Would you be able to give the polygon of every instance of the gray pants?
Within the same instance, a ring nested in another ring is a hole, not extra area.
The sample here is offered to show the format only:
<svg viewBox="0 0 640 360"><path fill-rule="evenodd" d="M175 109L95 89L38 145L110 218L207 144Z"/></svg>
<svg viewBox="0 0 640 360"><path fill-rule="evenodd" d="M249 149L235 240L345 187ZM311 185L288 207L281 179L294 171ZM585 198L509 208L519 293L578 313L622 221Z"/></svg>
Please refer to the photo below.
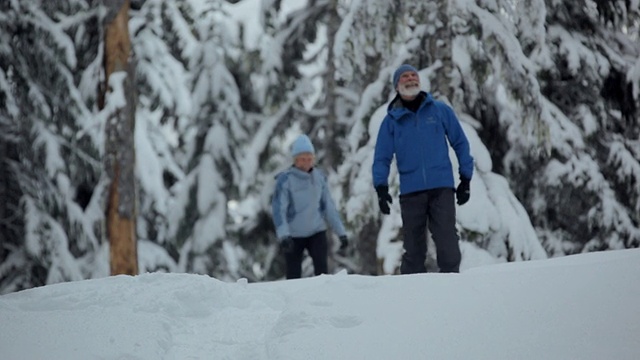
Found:
<svg viewBox="0 0 640 360"><path fill-rule="evenodd" d="M419 192L401 195L400 199L401 213L403 222L404 252L402 259L401 274L422 273L426 272L425 262L427 251L427 245L426 230L428 226L436 247L437 262L440 272L459 272L461 256L456 228L454 196L454 190L450 188L438 188Z"/></svg>

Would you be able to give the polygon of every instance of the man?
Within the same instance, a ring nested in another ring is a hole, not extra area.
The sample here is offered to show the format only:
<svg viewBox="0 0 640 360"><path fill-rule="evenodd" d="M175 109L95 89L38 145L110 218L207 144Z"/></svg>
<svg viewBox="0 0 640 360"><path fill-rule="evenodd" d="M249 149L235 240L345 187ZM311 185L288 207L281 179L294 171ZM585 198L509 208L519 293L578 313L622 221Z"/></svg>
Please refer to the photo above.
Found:
<svg viewBox="0 0 640 360"><path fill-rule="evenodd" d="M305 248L313 261L315 275L323 274L328 272L327 260L328 254L326 232L328 222L335 233L339 235L342 251L349 245L345 230L330 194L325 176L322 172L314 168L315 156L314 148L309 138L305 135L301 135L292 143L291 152L294 163L292 167L276 176L276 186L272 201L273 220L276 228L276 234L281 243L281 247L285 255L286 263L286 275L287 279L301 278L301 266Z"/></svg>
<svg viewBox="0 0 640 360"><path fill-rule="evenodd" d="M413 66L404 63L393 73L393 86L398 93L389 105L386 116L381 124L377 139L372 169L374 186L378 196L380 210L384 214L390 214L389 203L393 202L388 190L388 178L394 154L400 178L400 205L403 224L404 250L401 266L401 274L426 272L425 264L427 247L426 231L427 225L436 246L437 263L441 272L459 272L461 257L456 228L455 214L453 169L449 156L448 142L454 150L459 164L460 184L455 191L458 205L464 205L470 198L470 182L473 171L473 159L470 154L469 143L453 110L443 102L433 99L431 95L421 90L418 72Z"/></svg>

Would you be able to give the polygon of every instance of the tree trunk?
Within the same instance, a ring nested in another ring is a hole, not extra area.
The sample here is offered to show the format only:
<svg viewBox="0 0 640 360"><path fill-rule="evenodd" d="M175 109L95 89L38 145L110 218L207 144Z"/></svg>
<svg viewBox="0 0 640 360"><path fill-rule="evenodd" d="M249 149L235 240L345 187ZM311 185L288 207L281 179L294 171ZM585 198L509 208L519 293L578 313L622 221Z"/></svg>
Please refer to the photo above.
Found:
<svg viewBox="0 0 640 360"><path fill-rule="evenodd" d="M108 12L105 21L104 56L105 78L104 90L105 94L102 98L108 105L111 98L115 100L117 90L123 91L124 104L114 104L107 121L105 146L106 158L106 171L111 181L109 188L107 207L107 234L110 245L110 266L112 275L124 274L133 275L138 274L136 227L136 211L135 206L136 196L134 170L135 166L134 132L135 126L135 94L133 76L133 67L129 60L131 49L128 27L128 18L129 0L104 2ZM116 74L124 75L121 84L118 84Z"/></svg>
<svg viewBox="0 0 640 360"><path fill-rule="evenodd" d="M441 61L441 68L435 72L435 77L432 83L431 93L440 98L446 98L452 103L454 102L453 95L453 88L451 82L453 68L452 59L452 49L451 45L452 41L451 31L449 21L449 0L438 0L436 4L436 12L429 15L437 17L431 23L437 24L434 36L429 36L427 48L432 57L430 62Z"/></svg>
<svg viewBox="0 0 640 360"><path fill-rule="evenodd" d="M326 124L324 135L324 149L323 167L328 170L336 168L339 157L340 147L339 149L337 138L338 127L336 110L336 92L337 86L336 79L336 69L334 61L334 52L335 36L340 24L340 20L337 11L338 1L332 0L328 8L328 35L327 49L328 53L327 68L324 81L326 88L325 92L326 96L325 103L327 111Z"/></svg>
<svg viewBox="0 0 640 360"><path fill-rule="evenodd" d="M7 205L10 204L7 192L7 184L8 182L7 177L11 175L7 170L0 172L0 199L7 199L0 202L0 244L8 244L6 225L8 222L8 212L6 209ZM8 162L6 158L8 151L5 151L8 147L2 138L0 136L0 169L8 169ZM4 246L0 246L0 264L5 260L5 255L6 251Z"/></svg>
<svg viewBox="0 0 640 360"><path fill-rule="evenodd" d="M382 267L382 259L379 259L377 255L377 240L380 229L379 223L371 218L362 228L358 236L358 241L356 244L356 249L360 264L359 274L364 275L373 275L384 274Z"/></svg>

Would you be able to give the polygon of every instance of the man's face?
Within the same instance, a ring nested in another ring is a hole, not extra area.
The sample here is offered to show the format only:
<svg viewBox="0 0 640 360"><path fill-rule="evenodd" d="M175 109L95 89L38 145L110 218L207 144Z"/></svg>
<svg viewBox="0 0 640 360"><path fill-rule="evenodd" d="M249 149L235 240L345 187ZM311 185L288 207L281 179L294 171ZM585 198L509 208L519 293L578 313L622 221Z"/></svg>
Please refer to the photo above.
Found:
<svg viewBox="0 0 640 360"><path fill-rule="evenodd" d="M403 99L410 100L414 98L419 94L420 90L420 81L419 77L417 73L413 71L406 71L399 77L397 89Z"/></svg>
<svg viewBox="0 0 640 360"><path fill-rule="evenodd" d="M308 172L313 167L315 159L314 155L310 153L301 153L294 158L294 166L303 171Z"/></svg>

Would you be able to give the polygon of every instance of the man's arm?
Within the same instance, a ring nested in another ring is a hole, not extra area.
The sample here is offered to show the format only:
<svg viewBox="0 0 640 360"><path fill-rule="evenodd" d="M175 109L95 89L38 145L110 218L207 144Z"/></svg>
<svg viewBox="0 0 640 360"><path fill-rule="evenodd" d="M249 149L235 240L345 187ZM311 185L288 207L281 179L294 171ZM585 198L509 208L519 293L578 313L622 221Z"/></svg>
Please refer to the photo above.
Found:
<svg viewBox="0 0 640 360"><path fill-rule="evenodd" d="M388 186L388 178L390 171L390 165L392 161L394 153L393 138L393 133L390 125L391 119L386 116L380 127L375 146L374 157L372 167L372 175L374 187L383 186Z"/></svg>
<svg viewBox="0 0 640 360"><path fill-rule="evenodd" d="M446 115L445 117L444 124L448 140L454 150L458 160L459 166L459 174L461 178L471 180L474 168L473 158L470 153L470 146L459 120L455 114L452 108L445 104L441 104Z"/></svg>

